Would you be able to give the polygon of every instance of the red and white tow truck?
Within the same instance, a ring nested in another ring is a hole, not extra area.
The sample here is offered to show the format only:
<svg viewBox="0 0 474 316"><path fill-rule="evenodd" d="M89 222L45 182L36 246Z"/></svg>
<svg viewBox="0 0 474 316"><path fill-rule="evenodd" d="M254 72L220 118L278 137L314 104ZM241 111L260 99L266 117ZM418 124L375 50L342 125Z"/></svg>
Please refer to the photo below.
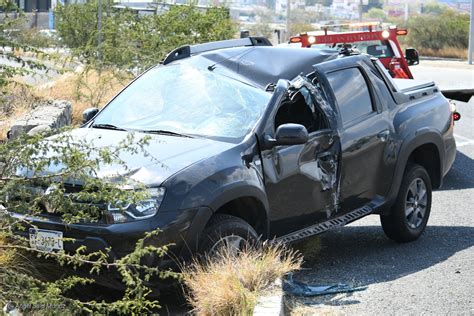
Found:
<svg viewBox="0 0 474 316"><path fill-rule="evenodd" d="M355 49L359 52L368 54L378 58L393 77L399 79L413 79L413 76L408 66L419 64L419 55L416 49L412 48L407 48L404 55L401 48L397 36L404 36L408 34L408 29L400 29L395 26L390 26L384 29L379 22L361 22L356 23L331 25L322 26L321 30L299 34L296 36L290 37L289 44L310 48L331 48L339 50L343 48ZM454 90L440 91L449 99L467 102L474 93L473 89L468 90ZM455 104L451 102L454 121L458 121L462 116L455 110ZM351 31L340 31L347 28Z"/></svg>
<svg viewBox="0 0 474 316"><path fill-rule="evenodd" d="M408 66L419 64L419 55L415 48L407 48L404 55L399 43L397 37L407 35L408 29L399 29L395 26L391 26L383 30L380 22L361 22L359 23L328 25L322 26L321 30L299 34L290 38L289 44L299 44L303 47L314 48L332 48L339 49L345 47L356 49L361 53L366 53L378 58L389 71L394 78L413 79L413 76ZM347 29L351 30L343 32L333 30ZM355 27L360 30L354 31Z"/></svg>

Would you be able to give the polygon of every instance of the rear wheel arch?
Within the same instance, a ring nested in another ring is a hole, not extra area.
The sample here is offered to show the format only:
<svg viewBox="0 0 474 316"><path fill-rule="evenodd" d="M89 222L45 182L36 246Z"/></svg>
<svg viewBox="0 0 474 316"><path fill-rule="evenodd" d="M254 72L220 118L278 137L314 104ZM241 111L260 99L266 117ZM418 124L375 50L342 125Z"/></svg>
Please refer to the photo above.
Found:
<svg viewBox="0 0 474 316"><path fill-rule="evenodd" d="M442 170L441 160L439 150L434 143L426 143L420 146L419 146L412 151L408 159L407 163L414 163L419 165L425 168L429 175L432 183L433 188L440 188L442 180L441 178Z"/></svg>
<svg viewBox="0 0 474 316"><path fill-rule="evenodd" d="M417 133L408 139L404 141L399 152L398 159L394 173L392 185L387 200L390 204L394 203L399 191L406 168L411 163L415 163L424 167L427 171L431 179L433 188L439 188L442 184L442 175L444 156L444 147L441 135L437 132L429 130L422 130Z"/></svg>

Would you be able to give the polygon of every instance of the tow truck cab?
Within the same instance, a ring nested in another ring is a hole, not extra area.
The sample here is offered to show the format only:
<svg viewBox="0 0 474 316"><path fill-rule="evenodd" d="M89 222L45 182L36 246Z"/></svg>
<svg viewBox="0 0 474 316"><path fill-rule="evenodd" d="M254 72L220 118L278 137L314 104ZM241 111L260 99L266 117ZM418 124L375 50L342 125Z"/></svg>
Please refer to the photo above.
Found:
<svg viewBox="0 0 474 316"><path fill-rule="evenodd" d="M303 47L312 48L333 48L337 49L346 46L350 46L356 49L362 53L366 53L379 59L394 78L413 79L413 76L408 66L419 64L419 56L417 50L413 48L407 48L404 55L400 46L397 36L405 36L409 32L405 29L398 29L395 25L383 30L379 27L380 23L376 22L369 22L367 23L359 23L332 25L323 26L322 30L303 33L296 36L290 37L289 44L299 44ZM346 27L350 29L359 28L363 29L356 31L340 32L330 31L329 28L339 30Z"/></svg>

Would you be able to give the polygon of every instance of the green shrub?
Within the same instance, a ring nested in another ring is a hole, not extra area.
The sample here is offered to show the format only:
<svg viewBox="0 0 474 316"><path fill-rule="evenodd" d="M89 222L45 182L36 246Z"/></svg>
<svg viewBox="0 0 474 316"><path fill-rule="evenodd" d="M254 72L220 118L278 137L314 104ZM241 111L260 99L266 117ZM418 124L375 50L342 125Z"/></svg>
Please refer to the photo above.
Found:
<svg viewBox="0 0 474 316"><path fill-rule="evenodd" d="M467 14L458 13L450 9L446 9L440 14L422 14L411 19L408 24L409 32L407 38L407 43L412 46L422 49L427 49L438 50L449 47L466 49L468 45L469 27L469 15Z"/></svg>
<svg viewBox="0 0 474 316"><path fill-rule="evenodd" d="M192 44L232 38L236 31L235 26L231 20L227 9L220 7L212 7L204 10L192 5L171 6L165 13L140 16L130 10L124 9L113 9L111 1L104 1L101 38L100 46L98 46L99 35L97 28L97 22L98 8L97 1L90 1L85 4L71 4L58 6L56 10L58 32L65 45L73 49L74 54L90 64L97 63L127 69L133 69L143 70L158 63L168 52L177 47L186 44Z"/></svg>
<svg viewBox="0 0 474 316"><path fill-rule="evenodd" d="M127 314L148 313L158 308L160 303L149 296L152 292L147 281L153 278L176 277L174 273L143 265L143 259L159 258L165 255L168 245L157 245L154 241L158 231L148 232L142 239L137 240L135 249L129 254L116 260L109 255L113 249L89 253L84 245L74 252L57 251L51 253L33 249L29 244L29 240L18 233L34 226L31 218L41 216L44 205L51 205L48 212L52 212L66 224L81 222L93 222L102 217L104 211L95 206L106 201L120 201L133 203L148 198L141 184L113 175L108 179L95 177L99 170L108 166L117 164L126 169L126 163L120 159L122 153L133 155L143 151L145 155L149 137L130 134L115 147L97 148L91 142L74 138L67 130L52 137L46 138L42 135L24 136L8 142L0 143L0 304L2 308L7 302L17 307L20 312L46 314L116 313ZM123 297L111 302L95 301L82 301L66 294L80 285L94 283L93 275L103 272L107 274L112 270L118 271L125 288ZM55 279L44 279L36 272L37 262L35 256L49 260L56 270L72 270L80 267L89 271L91 277L85 278L73 274ZM65 184L72 182L81 183L81 191L65 194ZM47 194L42 194L39 188L55 188ZM55 165L57 169L53 174L49 172ZM21 214L26 216L11 216L12 213ZM125 185L134 189L123 189Z"/></svg>

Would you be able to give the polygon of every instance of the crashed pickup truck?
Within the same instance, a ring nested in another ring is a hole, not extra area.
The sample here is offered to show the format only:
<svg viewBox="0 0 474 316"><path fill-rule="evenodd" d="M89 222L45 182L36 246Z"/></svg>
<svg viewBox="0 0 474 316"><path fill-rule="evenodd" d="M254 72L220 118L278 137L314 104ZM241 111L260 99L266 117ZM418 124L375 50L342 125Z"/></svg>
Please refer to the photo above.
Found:
<svg viewBox="0 0 474 316"><path fill-rule="evenodd" d="M77 138L93 141L98 147L115 145L132 132L150 137L146 156L129 159L127 171L117 170L148 187L154 203L147 202L146 213L137 208L108 216L106 222L71 224L67 227L59 221L50 219L55 214L44 214L44 220L35 217L34 224L42 230L28 234L47 233L77 240L53 243L54 247L72 251L82 244L97 250L109 248L117 258L131 251L137 239L150 230L161 229L157 242L174 243L170 248L173 258L189 258L192 254L202 252L211 253L224 244L238 250L247 241L254 241L260 238L291 242L344 225L370 214L378 214L387 237L399 242L414 241L424 232L430 214L432 189L439 188L455 157L456 147L453 135L453 120L448 102L433 82L405 81L402 86L390 76L378 60L366 55L341 57L333 51L271 47L264 38L247 38L183 47L171 52L162 63L142 74L101 110L85 111L85 125L70 132ZM174 259L160 261L160 265L173 265ZM103 213L114 213L115 209L104 209Z"/></svg>

